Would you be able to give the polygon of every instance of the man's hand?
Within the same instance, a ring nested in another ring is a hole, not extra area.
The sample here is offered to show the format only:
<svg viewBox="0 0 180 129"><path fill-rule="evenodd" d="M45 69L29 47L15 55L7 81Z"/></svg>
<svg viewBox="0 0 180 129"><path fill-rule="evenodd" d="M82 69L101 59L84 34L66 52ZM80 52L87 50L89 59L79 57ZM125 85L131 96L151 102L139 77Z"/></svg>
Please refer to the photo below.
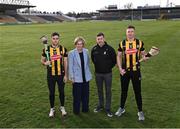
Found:
<svg viewBox="0 0 180 129"><path fill-rule="evenodd" d="M147 62L145 61L149 60L149 57L144 56L142 57L143 61Z"/></svg>
<svg viewBox="0 0 180 129"><path fill-rule="evenodd" d="M142 58L141 60L145 62L150 58L145 56L149 53L146 53L146 51L143 51L141 52Z"/></svg>
<svg viewBox="0 0 180 129"><path fill-rule="evenodd" d="M120 73L122 76L126 73L125 69L119 68Z"/></svg>
<svg viewBox="0 0 180 129"><path fill-rule="evenodd" d="M65 75L63 79L64 83L66 83L68 79L66 75Z"/></svg>
<svg viewBox="0 0 180 129"><path fill-rule="evenodd" d="M49 61L48 61L44 62L45 67L46 66L48 66L52 63Z"/></svg>

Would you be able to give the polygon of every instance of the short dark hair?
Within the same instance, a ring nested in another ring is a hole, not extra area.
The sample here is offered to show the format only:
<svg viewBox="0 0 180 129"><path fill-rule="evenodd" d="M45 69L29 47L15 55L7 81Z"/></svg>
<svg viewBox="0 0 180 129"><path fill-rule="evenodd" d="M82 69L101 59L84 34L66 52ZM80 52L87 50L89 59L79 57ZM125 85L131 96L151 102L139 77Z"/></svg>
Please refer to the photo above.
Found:
<svg viewBox="0 0 180 129"><path fill-rule="evenodd" d="M134 29L135 31L135 27L132 25L130 25L126 28L129 29Z"/></svg>
<svg viewBox="0 0 180 129"><path fill-rule="evenodd" d="M55 32L54 31L51 35L51 37L56 36L60 37L59 33Z"/></svg>
<svg viewBox="0 0 180 129"><path fill-rule="evenodd" d="M97 34L97 37L101 36L105 37L103 33L101 32Z"/></svg>

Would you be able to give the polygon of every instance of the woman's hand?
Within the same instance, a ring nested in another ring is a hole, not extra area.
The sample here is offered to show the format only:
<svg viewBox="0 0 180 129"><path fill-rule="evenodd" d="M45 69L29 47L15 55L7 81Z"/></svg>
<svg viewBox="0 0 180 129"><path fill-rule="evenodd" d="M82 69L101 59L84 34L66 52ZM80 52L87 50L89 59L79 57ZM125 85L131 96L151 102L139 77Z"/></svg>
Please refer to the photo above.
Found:
<svg viewBox="0 0 180 129"><path fill-rule="evenodd" d="M63 79L64 83L66 83L68 79L66 75L65 75Z"/></svg>

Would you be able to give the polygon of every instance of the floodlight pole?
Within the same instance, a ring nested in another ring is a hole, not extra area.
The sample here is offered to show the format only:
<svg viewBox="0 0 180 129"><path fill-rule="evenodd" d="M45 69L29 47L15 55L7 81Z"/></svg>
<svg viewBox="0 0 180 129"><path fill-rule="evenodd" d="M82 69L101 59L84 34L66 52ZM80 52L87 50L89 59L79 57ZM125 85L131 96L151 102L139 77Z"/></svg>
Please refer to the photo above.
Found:
<svg viewBox="0 0 180 129"><path fill-rule="evenodd" d="M132 22L133 20L133 7L132 9L131 20Z"/></svg>
<svg viewBox="0 0 180 129"><path fill-rule="evenodd" d="M159 7L159 19L161 16L161 0L160 0Z"/></svg>
<svg viewBox="0 0 180 129"><path fill-rule="evenodd" d="M143 8L141 6L141 22L143 18Z"/></svg>

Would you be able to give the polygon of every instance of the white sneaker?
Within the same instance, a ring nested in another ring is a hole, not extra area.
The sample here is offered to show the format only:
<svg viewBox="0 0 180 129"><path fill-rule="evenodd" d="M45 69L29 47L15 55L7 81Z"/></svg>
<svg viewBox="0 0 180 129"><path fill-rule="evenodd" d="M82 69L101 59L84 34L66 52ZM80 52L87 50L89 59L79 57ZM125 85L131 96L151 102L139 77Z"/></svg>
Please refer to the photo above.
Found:
<svg viewBox="0 0 180 129"><path fill-rule="evenodd" d="M138 120L140 121L144 121L145 119L144 114L141 110L141 112L138 112Z"/></svg>
<svg viewBox="0 0 180 129"><path fill-rule="evenodd" d="M123 109L120 107L115 114L115 115L119 117L120 116L124 113L125 113L125 109L123 107Z"/></svg>
<svg viewBox="0 0 180 129"><path fill-rule="evenodd" d="M51 118L55 116L55 109L53 108L51 108L49 114L50 119Z"/></svg>
<svg viewBox="0 0 180 129"><path fill-rule="evenodd" d="M107 112L107 116L109 117L113 117L113 115L111 111L109 110L105 111Z"/></svg>
<svg viewBox="0 0 180 129"><path fill-rule="evenodd" d="M67 114L66 110L65 112L65 108L66 107L62 106L61 105L60 110L62 114L62 116L66 116Z"/></svg>

